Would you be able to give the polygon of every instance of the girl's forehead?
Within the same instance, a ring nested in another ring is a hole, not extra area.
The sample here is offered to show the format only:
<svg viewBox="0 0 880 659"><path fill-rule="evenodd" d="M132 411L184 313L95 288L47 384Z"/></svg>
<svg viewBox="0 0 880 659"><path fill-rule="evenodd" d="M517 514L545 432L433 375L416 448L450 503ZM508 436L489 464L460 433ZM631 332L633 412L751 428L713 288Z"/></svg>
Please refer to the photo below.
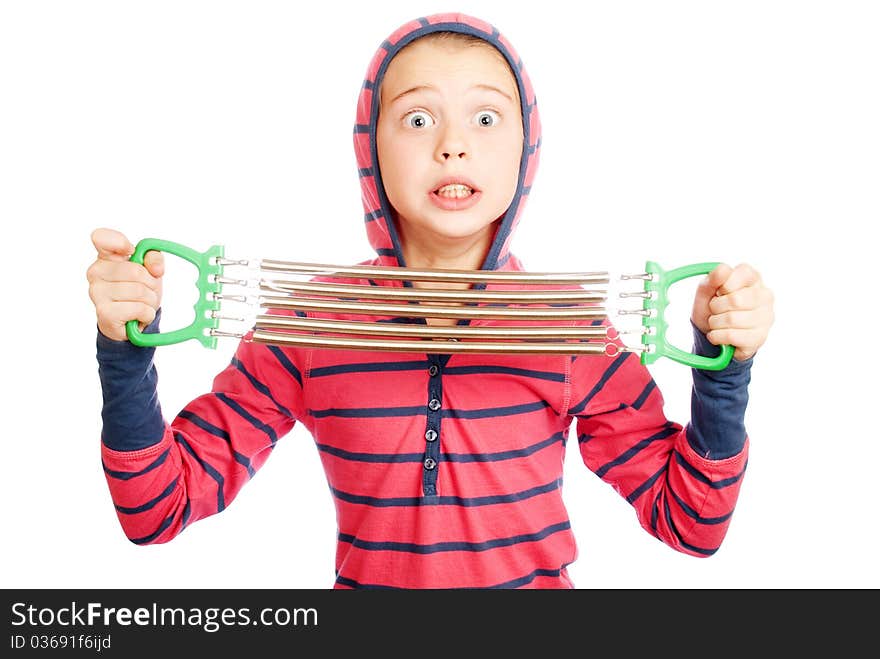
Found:
<svg viewBox="0 0 880 659"><path fill-rule="evenodd" d="M464 85L483 84L504 89L512 98L517 92L516 81L509 66L501 53L488 43L460 45L419 40L402 49L389 63L382 82L383 102L389 101L402 92L410 89L439 84L460 83Z"/></svg>

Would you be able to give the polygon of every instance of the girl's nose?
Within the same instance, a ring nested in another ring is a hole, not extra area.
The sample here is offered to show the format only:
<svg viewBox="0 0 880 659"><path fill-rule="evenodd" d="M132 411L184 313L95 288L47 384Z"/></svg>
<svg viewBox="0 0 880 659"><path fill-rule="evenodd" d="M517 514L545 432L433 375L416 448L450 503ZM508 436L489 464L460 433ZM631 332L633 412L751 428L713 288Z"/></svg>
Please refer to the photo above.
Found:
<svg viewBox="0 0 880 659"><path fill-rule="evenodd" d="M441 162L445 162L451 158L466 158L469 154L469 149L465 142L460 130L455 127L447 125L444 131L443 131L437 144L436 155L437 159Z"/></svg>

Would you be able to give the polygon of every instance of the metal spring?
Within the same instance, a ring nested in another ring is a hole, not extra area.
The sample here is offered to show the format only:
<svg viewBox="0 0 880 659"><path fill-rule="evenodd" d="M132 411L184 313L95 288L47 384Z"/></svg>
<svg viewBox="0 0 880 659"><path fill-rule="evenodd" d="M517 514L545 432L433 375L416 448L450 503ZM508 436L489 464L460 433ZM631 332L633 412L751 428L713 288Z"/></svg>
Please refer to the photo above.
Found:
<svg viewBox="0 0 880 659"><path fill-rule="evenodd" d="M493 290L381 286L346 283L306 282L282 276L247 280L228 277L216 277L218 283L246 288L246 294L214 293L215 300L258 305L261 311L249 331L210 330L210 335L244 338L252 342L310 347L430 353L547 354L617 354L624 351L640 352L650 350L650 345L628 346L619 341L620 332L601 321L607 318L607 291L602 286L611 282L607 272L536 273L439 269L416 269L362 265L351 266L265 260L258 261L259 270L286 275L303 275L336 278L364 278L462 284L494 283L539 286L535 289ZM500 320L519 324L503 325L435 325L426 320L441 318L451 320ZM218 264L254 267L252 261L217 258ZM380 318L426 319L424 323L375 322ZM332 314L335 318L292 316L296 311ZM620 293L621 298L646 298L650 293ZM621 279L650 279L651 275L628 275ZM216 314L216 318L240 321L244 318ZM360 320L340 319L338 315L366 317ZM581 320L593 320L593 325L577 325ZM540 286L559 285L567 288L549 289ZM642 311L622 311L618 313L642 314Z"/></svg>

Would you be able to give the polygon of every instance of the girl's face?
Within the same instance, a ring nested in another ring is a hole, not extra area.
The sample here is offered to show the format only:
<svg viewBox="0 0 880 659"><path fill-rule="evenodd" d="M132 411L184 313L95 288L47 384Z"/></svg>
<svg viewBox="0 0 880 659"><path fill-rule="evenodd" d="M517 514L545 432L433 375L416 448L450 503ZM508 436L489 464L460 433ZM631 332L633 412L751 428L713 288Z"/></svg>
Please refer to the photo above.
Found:
<svg viewBox="0 0 880 659"><path fill-rule="evenodd" d="M492 223L506 212L516 192L523 146L523 131L517 83L502 56L489 45L464 46L419 40L404 48L390 63L382 82L377 133L378 161L386 194L396 213L402 235L417 236L422 246L435 240L446 246L457 241L470 242L491 230Z"/></svg>

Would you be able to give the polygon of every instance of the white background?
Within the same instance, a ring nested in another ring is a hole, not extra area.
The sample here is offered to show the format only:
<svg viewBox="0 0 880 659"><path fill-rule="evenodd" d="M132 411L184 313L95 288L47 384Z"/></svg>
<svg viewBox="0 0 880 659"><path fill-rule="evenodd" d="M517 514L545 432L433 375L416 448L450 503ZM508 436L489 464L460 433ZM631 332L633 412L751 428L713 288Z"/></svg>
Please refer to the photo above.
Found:
<svg viewBox="0 0 880 659"><path fill-rule="evenodd" d="M335 513L313 441L300 425L281 441L269 461L223 514L202 520L166 546L136 547L124 539L110 500L99 459L101 393L95 358L95 320L84 273L94 257L89 232L100 226L116 227L135 241L151 235L203 249L222 243L230 256L350 263L370 258L351 139L357 94L372 53L389 33L409 19L454 8L495 24L518 49L536 89L544 128L541 168L512 249L531 271L600 269L637 273L649 259L670 267L710 260L753 264L776 294L776 324L754 364L746 422L752 441L751 461L727 539L715 556L701 560L674 553L641 530L628 504L584 467L571 440L564 490L581 555L570 571L579 588L859 588L880 586L878 530L877 294L875 226L880 218L880 18L872 2L458 2L404 1L374 3L212 2L4 2L0 7L0 218L5 233L3 331L4 421L0 582L3 587L186 587L327 588L334 582ZM205 390L235 350L233 339L211 352L193 341L157 350L161 401L167 419ZM651 368L666 399L668 417L683 423L689 418L690 371L663 359ZM166 309L191 309L191 279L169 262ZM669 308L674 326L687 321L688 292Z"/></svg>

